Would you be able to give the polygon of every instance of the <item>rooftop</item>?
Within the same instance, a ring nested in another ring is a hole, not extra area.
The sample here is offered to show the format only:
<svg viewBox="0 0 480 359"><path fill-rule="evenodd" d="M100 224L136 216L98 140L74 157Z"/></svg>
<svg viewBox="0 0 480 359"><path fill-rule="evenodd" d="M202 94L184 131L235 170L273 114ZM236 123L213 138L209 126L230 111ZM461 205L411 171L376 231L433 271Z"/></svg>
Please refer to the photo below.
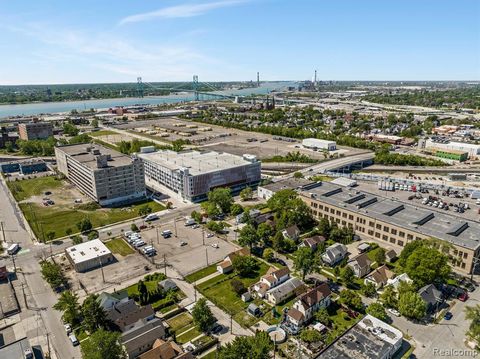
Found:
<svg viewBox="0 0 480 359"><path fill-rule="evenodd" d="M235 167L248 165L252 163L252 161L248 161L243 157L223 152L221 153L214 151L201 152L196 150L177 152L169 150L163 150L161 151L143 153L139 153L138 156L143 160L153 162L169 169L173 171L188 168L190 175L196 175L230 169Z"/></svg>
<svg viewBox="0 0 480 359"><path fill-rule="evenodd" d="M111 252L99 239L95 239L68 248L65 250L75 264L90 260L100 256L111 254Z"/></svg>
<svg viewBox="0 0 480 359"><path fill-rule="evenodd" d="M300 192L304 197L317 199L322 202L346 209L408 230L414 231L428 237L440 239L456 245L474 250L480 247L480 223L450 214L446 214L435 209L418 207L399 200L384 197L355 189L349 189L327 182L321 182L316 187Z"/></svg>
<svg viewBox="0 0 480 359"><path fill-rule="evenodd" d="M262 186L260 187L262 187L273 192L277 192L281 190L288 189L298 189L304 186L314 183L315 182L302 178L289 178L285 179Z"/></svg>
<svg viewBox="0 0 480 359"><path fill-rule="evenodd" d="M370 315L366 315L362 320L340 337L316 358L327 359L349 358L356 359L373 359L386 357L390 357L395 346L404 338L400 331Z"/></svg>
<svg viewBox="0 0 480 359"><path fill-rule="evenodd" d="M57 149L62 151L84 165L93 169L98 169L97 158L100 156L107 156L107 167L117 167L129 165L132 163L132 158L129 156L100 145L87 144L80 144L61 146L57 147Z"/></svg>

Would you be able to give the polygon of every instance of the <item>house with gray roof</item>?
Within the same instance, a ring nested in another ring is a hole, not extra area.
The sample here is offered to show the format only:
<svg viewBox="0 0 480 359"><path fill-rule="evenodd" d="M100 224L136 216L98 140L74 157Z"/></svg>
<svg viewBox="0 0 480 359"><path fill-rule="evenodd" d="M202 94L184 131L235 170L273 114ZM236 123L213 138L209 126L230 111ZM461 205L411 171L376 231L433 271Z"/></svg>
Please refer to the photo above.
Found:
<svg viewBox="0 0 480 359"><path fill-rule="evenodd" d="M267 301L273 305L277 305L282 303L293 296L301 294L306 288L305 284L299 279L295 277L291 277L290 279L279 285L267 291L265 296Z"/></svg>
<svg viewBox="0 0 480 359"><path fill-rule="evenodd" d="M328 265L330 266L334 266L345 258L348 252L347 247L344 245L340 243L336 243L326 248L325 252L321 257L323 262Z"/></svg>

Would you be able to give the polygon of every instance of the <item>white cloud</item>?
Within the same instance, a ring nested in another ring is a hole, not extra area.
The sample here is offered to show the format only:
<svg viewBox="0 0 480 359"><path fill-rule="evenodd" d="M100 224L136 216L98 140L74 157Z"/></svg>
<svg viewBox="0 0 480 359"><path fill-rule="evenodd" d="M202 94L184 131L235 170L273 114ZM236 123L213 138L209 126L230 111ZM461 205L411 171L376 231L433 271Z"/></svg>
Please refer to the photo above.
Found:
<svg viewBox="0 0 480 359"><path fill-rule="evenodd" d="M216 9L233 6L246 2L246 0L227 0L221 1L198 4L185 4L163 8L155 11L137 14L126 17L120 20L119 24L121 25L129 23L141 22L159 18L185 18L199 16Z"/></svg>

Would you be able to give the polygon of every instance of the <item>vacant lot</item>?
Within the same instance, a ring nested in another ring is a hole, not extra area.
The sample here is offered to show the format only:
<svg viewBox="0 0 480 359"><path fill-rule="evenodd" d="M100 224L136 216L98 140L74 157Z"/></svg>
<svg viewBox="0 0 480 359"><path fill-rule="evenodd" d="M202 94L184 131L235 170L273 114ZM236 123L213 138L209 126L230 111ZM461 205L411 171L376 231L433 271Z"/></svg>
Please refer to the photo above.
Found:
<svg viewBox="0 0 480 359"><path fill-rule="evenodd" d="M166 208L154 201L147 201L120 208L101 208L95 203L90 201L84 196L71 184L55 177L45 177L8 182L9 187L16 200L20 202L19 205L37 238L44 241L49 237L58 238L78 232L77 223L85 218L89 219L95 228L138 217L138 209L147 203L155 213ZM41 199L46 196L54 201L55 205L44 206ZM84 203L74 204L77 198L82 199ZM51 191L49 195L44 194Z"/></svg>
<svg viewBox="0 0 480 359"><path fill-rule="evenodd" d="M114 254L118 254L122 256L124 256L135 253L135 252L123 239L119 238L115 238L107 242L105 242L105 244Z"/></svg>
<svg viewBox="0 0 480 359"><path fill-rule="evenodd" d="M193 273L186 276L185 279L188 283L192 283L213 273L217 272L217 264L213 264Z"/></svg>
<svg viewBox="0 0 480 359"><path fill-rule="evenodd" d="M112 131L108 130L99 130L101 131L96 131L88 133L89 136L95 137L111 135L117 135L117 132Z"/></svg>

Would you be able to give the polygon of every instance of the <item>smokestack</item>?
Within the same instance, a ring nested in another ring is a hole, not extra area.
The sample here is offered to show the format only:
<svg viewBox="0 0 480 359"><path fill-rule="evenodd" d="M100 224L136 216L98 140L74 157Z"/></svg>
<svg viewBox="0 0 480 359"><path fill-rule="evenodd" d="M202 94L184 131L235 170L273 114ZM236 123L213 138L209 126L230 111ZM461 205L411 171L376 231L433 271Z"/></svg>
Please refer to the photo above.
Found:
<svg viewBox="0 0 480 359"><path fill-rule="evenodd" d="M260 81L259 72L257 72L257 87L260 87Z"/></svg>
<svg viewBox="0 0 480 359"><path fill-rule="evenodd" d="M315 70L314 79L314 83L316 86L317 82L317 70Z"/></svg>

